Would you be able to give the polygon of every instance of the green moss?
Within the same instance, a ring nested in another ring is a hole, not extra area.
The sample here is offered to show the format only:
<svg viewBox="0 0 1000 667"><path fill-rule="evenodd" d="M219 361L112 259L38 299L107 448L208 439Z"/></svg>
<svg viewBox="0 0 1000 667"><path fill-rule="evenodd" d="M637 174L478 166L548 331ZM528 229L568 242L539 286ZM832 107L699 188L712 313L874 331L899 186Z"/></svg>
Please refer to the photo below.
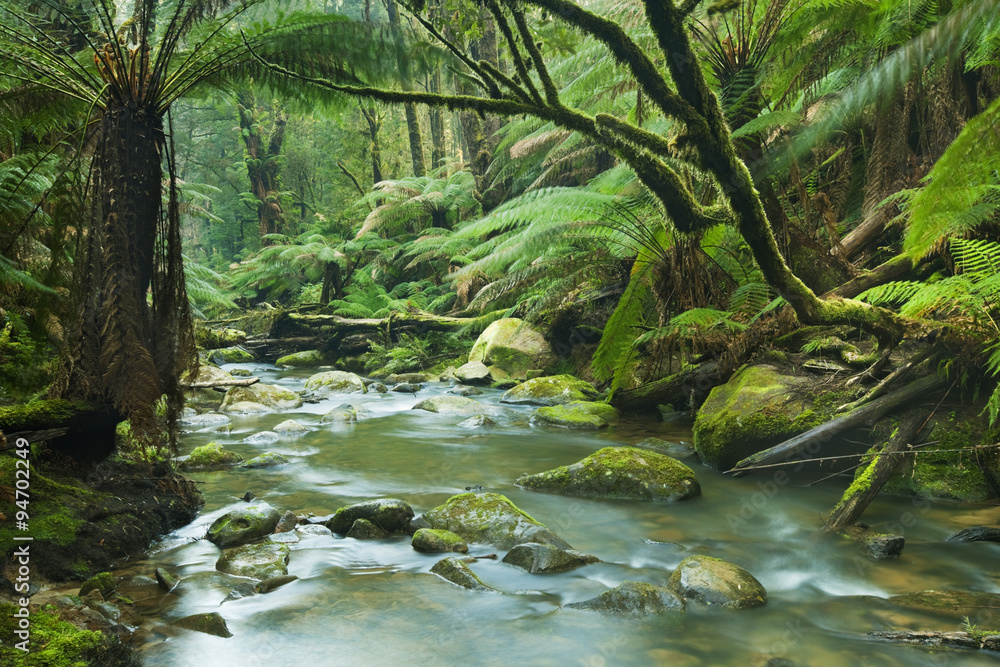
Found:
<svg viewBox="0 0 1000 667"><path fill-rule="evenodd" d="M116 589L116 583L113 575L109 572L102 572L87 580L81 587L78 594L81 598L85 596L93 590L98 590L106 598Z"/></svg>
<svg viewBox="0 0 1000 667"><path fill-rule="evenodd" d="M193 450L184 464L184 469L223 467L235 465L244 461L243 457L237 453L227 450L215 440Z"/></svg>
<svg viewBox="0 0 1000 667"><path fill-rule="evenodd" d="M225 348L209 350L204 353L204 357L206 360L216 364L233 363L250 363L255 361L253 355L246 350L240 347L229 347Z"/></svg>
<svg viewBox="0 0 1000 667"><path fill-rule="evenodd" d="M574 401L563 405L542 407L535 411L531 418L531 424L543 424L575 429L601 429L618 422L620 416L616 408L605 403L580 401Z"/></svg>
<svg viewBox="0 0 1000 667"><path fill-rule="evenodd" d="M74 625L59 618L53 607L48 606L30 615L30 628L29 653L24 653L13 645L21 640L14 634L16 620L13 615L18 608L12 604L0 604L0 664L21 667L86 667L93 664L104 664L94 660L95 654L101 647L108 645L108 639L100 632L83 630Z"/></svg>
<svg viewBox="0 0 1000 667"><path fill-rule="evenodd" d="M298 352L279 357L274 363L278 366L290 366L300 368L313 368L327 363L327 359L325 354L318 350L310 350L306 351Z"/></svg>
<svg viewBox="0 0 1000 667"><path fill-rule="evenodd" d="M77 416L92 411L93 407L85 403L75 402L59 399L39 400L20 405L0 407L0 430L8 433L35 430L42 430L55 427Z"/></svg>

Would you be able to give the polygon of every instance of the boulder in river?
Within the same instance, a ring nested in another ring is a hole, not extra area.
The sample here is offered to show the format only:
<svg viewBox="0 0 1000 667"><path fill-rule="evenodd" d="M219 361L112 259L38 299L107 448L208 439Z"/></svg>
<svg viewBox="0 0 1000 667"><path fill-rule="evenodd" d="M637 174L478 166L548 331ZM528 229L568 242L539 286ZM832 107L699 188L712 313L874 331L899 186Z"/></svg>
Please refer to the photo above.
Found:
<svg viewBox="0 0 1000 667"><path fill-rule="evenodd" d="M468 563L475 562L474 558L449 557L438 562L432 567L431 572L452 583L467 589L475 591L482 591L499 592L498 590L483 583L479 577L468 567Z"/></svg>
<svg viewBox="0 0 1000 667"><path fill-rule="evenodd" d="M211 542L224 549L241 545L268 535L272 533L281 517L279 511L266 503L257 503L235 509L225 514L214 521L209 528L206 538Z"/></svg>
<svg viewBox="0 0 1000 667"><path fill-rule="evenodd" d="M533 574L544 574L565 572L600 560L594 556L573 550L565 550L546 544L529 543L515 546L503 557L502 562L510 564L525 570Z"/></svg>
<svg viewBox="0 0 1000 667"><path fill-rule="evenodd" d="M248 436L243 439L244 443L255 445L262 445L271 444L278 441L280 437L275 431L261 431Z"/></svg>
<svg viewBox="0 0 1000 667"><path fill-rule="evenodd" d="M336 394L357 393L365 393L366 389L363 381L358 375L344 371L328 371L315 374L306 380L304 387L316 397L323 397Z"/></svg>
<svg viewBox="0 0 1000 667"><path fill-rule="evenodd" d="M269 542L248 544L225 550L216 563L216 569L221 572L256 579L261 581L280 575L287 575L287 565L289 558L290 550L288 545Z"/></svg>
<svg viewBox="0 0 1000 667"><path fill-rule="evenodd" d="M534 425L545 425L584 430L598 430L618 422L620 416L616 408L605 403L597 402L575 401L566 404L538 408L531 416L530 423Z"/></svg>
<svg viewBox="0 0 1000 667"><path fill-rule="evenodd" d="M519 544L533 542L548 544L564 549L572 549L570 545L541 523L522 511L503 495L492 493L465 493L451 497L443 504L424 514L424 518L433 528L449 530L459 535L468 542L490 544L502 549L509 549Z"/></svg>
<svg viewBox="0 0 1000 667"><path fill-rule="evenodd" d="M198 367L198 371L196 375L190 370L185 373L182 378L182 383L189 384L206 384L215 383L223 385L234 382L235 379L233 375L212 364L202 363Z"/></svg>
<svg viewBox="0 0 1000 667"><path fill-rule="evenodd" d="M684 442L675 442L663 440L655 437L648 437L633 446L643 449L647 449L677 459L686 458L697 455L692 444Z"/></svg>
<svg viewBox="0 0 1000 667"><path fill-rule="evenodd" d="M472 361L461 366L454 371L455 378L461 383L469 385L488 385L491 381L490 369L480 361Z"/></svg>
<svg viewBox="0 0 1000 667"><path fill-rule="evenodd" d="M448 530L423 528L416 530L410 544L415 551L426 553L453 552L468 553L468 545L460 536Z"/></svg>
<svg viewBox="0 0 1000 667"><path fill-rule="evenodd" d="M352 406L347 404L343 404L328 411L320 420L320 424L347 423L353 423L357 421L358 417L357 410Z"/></svg>
<svg viewBox="0 0 1000 667"><path fill-rule="evenodd" d="M267 414L275 412L275 410L263 404L251 401L239 401L230 404L225 407L225 412L229 414L246 415L250 415Z"/></svg>
<svg viewBox="0 0 1000 667"><path fill-rule="evenodd" d="M272 467L282 465L289 463L288 459L284 456L278 453L272 452L267 452L245 462L242 466L243 468L254 469Z"/></svg>
<svg viewBox="0 0 1000 667"><path fill-rule="evenodd" d="M638 581L626 581L592 599L563 605L568 608L583 609L622 615L642 615L659 614L669 611L681 612L685 609L684 600L669 589Z"/></svg>
<svg viewBox="0 0 1000 667"><path fill-rule="evenodd" d="M218 442L212 441L193 450L186 460L180 464L181 469L186 471L209 470L216 470L234 466L243 462L243 457L237 453L226 449Z"/></svg>
<svg viewBox="0 0 1000 667"><path fill-rule="evenodd" d="M1000 527L992 526L976 526L964 529L946 538L945 542L972 542L979 541L1000 542Z"/></svg>
<svg viewBox="0 0 1000 667"><path fill-rule="evenodd" d="M316 350L307 350L293 353L279 357L275 362L276 366L300 368L315 368L329 362L326 356L323 352Z"/></svg>
<svg viewBox="0 0 1000 667"><path fill-rule="evenodd" d="M655 500L672 502L686 499L700 495L700 486L693 470L677 460L655 452L631 447L606 447L576 463L533 475L524 475L516 480L516 484L529 489L574 496L625 499Z"/></svg>
<svg viewBox="0 0 1000 667"><path fill-rule="evenodd" d="M589 383L569 375L557 375L532 379L522 383L505 392L499 400L504 403L544 406L561 405L576 401L593 401L600 395L595 388Z"/></svg>
<svg viewBox="0 0 1000 667"><path fill-rule="evenodd" d="M194 631L225 638L228 638L233 636L226 623L225 619L217 612L212 612L208 613L201 613L190 615L172 622L171 625Z"/></svg>
<svg viewBox="0 0 1000 667"><path fill-rule="evenodd" d="M518 318L504 318L489 325L478 338L469 355L469 362L481 362L488 366L494 380L515 379L524 381L528 370L545 368L554 362L557 358L543 335Z"/></svg>
<svg viewBox="0 0 1000 667"><path fill-rule="evenodd" d="M101 598L109 598L116 588L116 581L114 575L109 572L102 572L90 578L82 584L77 594L81 598L86 596L92 591L99 591Z"/></svg>
<svg viewBox="0 0 1000 667"><path fill-rule="evenodd" d="M213 426L218 426L231 423L231 418L226 415L214 412L208 412L200 414L190 415L181 418L181 423L197 428L203 428Z"/></svg>
<svg viewBox="0 0 1000 667"><path fill-rule="evenodd" d="M362 540L381 539L389 537L390 533L368 519L360 518L355 521L345 535L350 538Z"/></svg>
<svg viewBox="0 0 1000 667"><path fill-rule="evenodd" d="M728 470L741 460L822 423L833 413L833 405L826 411L815 409L807 391L816 384L811 378L783 374L775 367L769 365L745 366L725 384L714 388L705 402L699 409L693 427L695 449L706 465L721 470Z"/></svg>
<svg viewBox="0 0 1000 667"><path fill-rule="evenodd" d="M377 525L388 533L396 533L405 532L414 513L410 505L403 500L394 498L385 498L360 503L338 509L334 515L324 524L333 532L339 534L346 534L358 519L364 519Z"/></svg>
<svg viewBox="0 0 1000 667"><path fill-rule="evenodd" d="M398 383L392 387L391 391L399 393L412 393L414 394L424 388L422 384L416 383Z"/></svg>
<svg viewBox="0 0 1000 667"><path fill-rule="evenodd" d="M260 404L275 410L288 410L297 408L302 406L302 402L298 395L280 386L261 383L257 383L246 387L230 387L227 391L219 412L229 413L233 411L232 406L244 402L251 402Z"/></svg>
<svg viewBox="0 0 1000 667"><path fill-rule="evenodd" d="M457 424L458 427L466 429L474 429L495 426L496 422L492 419L484 415L480 414L468 418Z"/></svg>
<svg viewBox="0 0 1000 667"><path fill-rule="evenodd" d="M233 346L231 347L219 348L206 351L202 353L203 357L208 361L215 364L244 363L254 362L255 360L252 354L246 349L240 346Z"/></svg>
<svg viewBox="0 0 1000 667"><path fill-rule="evenodd" d="M763 606L767 603L767 592L754 576L738 565L714 557L696 555L684 559L673 572L668 582L668 587L687 600L693 600L708 605L714 605L737 609L748 609Z"/></svg>
<svg viewBox="0 0 1000 667"><path fill-rule="evenodd" d="M484 415L495 419L512 420L517 419L517 412L507 408L485 404L470 398L451 395L443 395L426 399L417 403L412 409L426 411L440 414L467 417L478 415Z"/></svg>
<svg viewBox="0 0 1000 667"><path fill-rule="evenodd" d="M261 594L265 594L273 591L280 587L299 579L297 575L286 575L273 576L260 582L254 586L255 593Z"/></svg>
<svg viewBox="0 0 1000 667"><path fill-rule="evenodd" d="M290 435L308 432L307 428L297 421L293 419L289 419L278 424L272 428L272 431L281 435Z"/></svg>
<svg viewBox="0 0 1000 667"><path fill-rule="evenodd" d="M403 383L412 384L418 384L436 380L436 377L428 373L418 372L408 373L390 374L384 379L391 384Z"/></svg>

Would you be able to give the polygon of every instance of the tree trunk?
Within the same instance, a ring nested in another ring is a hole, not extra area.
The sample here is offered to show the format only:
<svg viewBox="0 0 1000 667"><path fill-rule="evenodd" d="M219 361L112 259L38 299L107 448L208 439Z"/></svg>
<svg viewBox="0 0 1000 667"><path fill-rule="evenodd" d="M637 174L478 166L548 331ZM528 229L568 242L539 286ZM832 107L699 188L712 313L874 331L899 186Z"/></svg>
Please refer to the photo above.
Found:
<svg viewBox="0 0 1000 667"><path fill-rule="evenodd" d="M238 109L241 131L246 151L247 174L250 181L250 191L257 200L258 229L262 239L262 245L271 245L265 236L282 232L283 214L280 201L280 178L278 158L281 152L287 123L287 116L282 109L274 109L274 126L267 138L260 128L261 113L258 107L255 94L250 90L243 90L238 95Z"/></svg>
<svg viewBox="0 0 1000 667"><path fill-rule="evenodd" d="M405 103L404 108L407 124L411 158L414 176L426 176L426 166L422 143L422 139L416 107L414 103ZM397 47L397 60L400 73L400 82L404 91L413 91L413 86L407 56L403 51L401 42ZM401 39L400 20L395 0L387 0L387 8L389 21L393 34L397 41Z"/></svg>

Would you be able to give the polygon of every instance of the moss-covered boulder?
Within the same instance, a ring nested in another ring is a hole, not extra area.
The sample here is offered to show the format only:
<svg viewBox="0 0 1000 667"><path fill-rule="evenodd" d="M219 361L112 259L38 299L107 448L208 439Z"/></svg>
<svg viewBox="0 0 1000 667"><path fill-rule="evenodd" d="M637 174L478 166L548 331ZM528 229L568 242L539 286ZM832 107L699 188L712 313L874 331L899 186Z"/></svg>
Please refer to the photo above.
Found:
<svg viewBox="0 0 1000 667"><path fill-rule="evenodd" d="M546 544L529 543L515 546L503 557L502 562L521 568L533 574L544 574L565 572L600 560L594 556L573 550L565 550Z"/></svg>
<svg viewBox="0 0 1000 667"><path fill-rule="evenodd" d="M572 549L570 545L541 523L518 508L505 496L494 493L465 493L451 497L443 504L424 514L424 518L432 528L449 530L459 535L468 542L490 544L502 549L509 549L519 544L533 542L548 544L564 549Z"/></svg>
<svg viewBox="0 0 1000 667"><path fill-rule="evenodd" d="M0 602L0 664L12 667L74 667L86 665L137 664L127 645L111 641L109 635L97 630L87 630L61 617L58 607L47 605L30 613L30 635L27 654L16 646L23 639L17 635L19 619L14 615L21 608L14 603Z"/></svg>
<svg viewBox="0 0 1000 667"><path fill-rule="evenodd" d="M596 430L605 428L618 422L620 417L617 409L605 403L595 402L575 401L562 405L548 406L537 409L531 416L530 423L534 425L543 425L584 430Z"/></svg>
<svg viewBox="0 0 1000 667"><path fill-rule="evenodd" d="M274 452L267 452L251 459L245 462L242 467L250 469L255 469L271 467L287 464L290 461L284 456Z"/></svg>
<svg viewBox="0 0 1000 667"><path fill-rule="evenodd" d="M414 513L411 507L406 501L395 498L384 498L364 502L341 508L324 524L333 532L339 534L346 534L358 519L364 519L373 523L389 533L405 532Z"/></svg>
<svg viewBox="0 0 1000 667"><path fill-rule="evenodd" d="M102 572L84 582L78 592L78 596L82 598L92 591L96 590L100 592L101 596L105 598L109 598L116 588L116 582L113 574L109 572Z"/></svg>
<svg viewBox="0 0 1000 667"><path fill-rule="evenodd" d="M744 458L818 425L832 414L832 405L828 414L814 408L807 391L814 381L804 377L784 375L771 365L745 366L725 384L714 388L698 412L693 428L695 449L704 463L716 469L727 470Z"/></svg>
<svg viewBox="0 0 1000 667"><path fill-rule="evenodd" d="M977 451L972 448L982 445L992 445L1000 440L1000 426L991 429L980 405L967 407L932 420L927 439L939 444L916 452L913 457L905 457L883 489L885 493L922 498L982 502L995 496L986 475L1000 481L1000 456L995 448L985 447ZM876 433L887 433L896 426L888 419L877 425ZM953 450L937 452L928 450Z"/></svg>
<svg viewBox="0 0 1000 667"><path fill-rule="evenodd" d="M331 409L320 419L320 424L345 423L352 423L358 421L358 413L355 407L347 404L344 404Z"/></svg>
<svg viewBox="0 0 1000 667"><path fill-rule="evenodd" d="M347 537L362 540L385 539L392 534L375 523L366 519L360 518L355 521L346 534Z"/></svg>
<svg viewBox="0 0 1000 667"><path fill-rule="evenodd" d="M366 389L363 381L358 375L344 371L327 371L312 375L305 383L305 389L317 397L324 397L336 394L355 393L365 393Z"/></svg>
<svg viewBox="0 0 1000 667"><path fill-rule="evenodd" d="M227 414L240 415L251 415L270 414L275 412L275 409L254 401L236 401L226 406L225 410Z"/></svg>
<svg viewBox="0 0 1000 667"><path fill-rule="evenodd" d="M454 371L455 378L461 383L469 385L487 385L492 382L492 378L490 374L490 370L485 364L480 361L474 361L462 365Z"/></svg>
<svg viewBox="0 0 1000 667"><path fill-rule="evenodd" d="M494 588L487 585L468 567L468 563L475 562L474 558L449 557L438 562L431 568L431 572L454 584L470 590L477 591L500 592Z"/></svg>
<svg viewBox="0 0 1000 667"><path fill-rule="evenodd" d="M507 391L501 396L500 401L504 403L546 406L561 405L576 401L594 401L599 395L596 389L589 383L569 375L552 376L535 378L522 383Z"/></svg>
<svg viewBox="0 0 1000 667"><path fill-rule="evenodd" d="M505 379L515 379L524 380L528 370L545 368L554 362L557 358L548 343L540 333L518 318L505 318L492 323L480 334L469 355L469 362L481 362L490 368L492 377L496 380Z"/></svg>
<svg viewBox="0 0 1000 667"><path fill-rule="evenodd" d="M241 545L268 535L272 533L281 517L280 511L265 503L257 503L233 510L215 520L209 528L206 537L211 542L224 549Z"/></svg>
<svg viewBox="0 0 1000 667"><path fill-rule="evenodd" d="M411 541L411 545L414 550L425 553L455 552L468 553L468 545L459 535L447 530L421 528L415 532Z"/></svg>
<svg viewBox="0 0 1000 667"><path fill-rule="evenodd" d="M247 436L242 439L244 443L255 445L265 445L272 444L280 440L280 436L276 433L272 431L261 431Z"/></svg>
<svg viewBox="0 0 1000 667"><path fill-rule="evenodd" d="M294 435L308 432L309 429L297 421L292 419L281 422L273 427L272 431L282 436L289 435Z"/></svg>
<svg viewBox="0 0 1000 667"><path fill-rule="evenodd" d="M181 468L186 471L223 469L237 465L243 462L243 457L237 453L226 449L218 442L212 441L193 450L186 460L181 463Z"/></svg>
<svg viewBox="0 0 1000 667"><path fill-rule="evenodd" d="M234 575L256 579L262 581L277 576L288 574L287 567L290 551L288 545L271 542L247 544L226 550L217 561L216 567L218 571Z"/></svg>
<svg viewBox="0 0 1000 667"><path fill-rule="evenodd" d="M231 412L234 405L243 402L253 402L278 411L295 409L302 406L302 401L295 393L277 385L259 383L246 387L231 387L227 391L219 412L227 413Z"/></svg>
<svg viewBox="0 0 1000 667"><path fill-rule="evenodd" d="M508 408L490 405L466 397L451 395L443 395L426 399L413 406L412 410L422 410L439 414L466 417L477 415L484 415L495 419L512 420L517 418L517 413Z"/></svg>
<svg viewBox="0 0 1000 667"><path fill-rule="evenodd" d="M194 373L191 371L186 372L182 379L183 383L199 384L204 383L221 383L234 382L235 378L229 373L214 365L205 363L201 363L198 367L198 372Z"/></svg>
<svg viewBox="0 0 1000 667"><path fill-rule="evenodd" d="M484 415L475 415L458 423L457 426L464 429L476 429L485 428L497 425L496 421Z"/></svg>
<svg viewBox="0 0 1000 667"><path fill-rule="evenodd" d="M196 326L195 331L195 339L198 346L204 349L222 348L245 343L247 338L247 332L233 328L229 328L211 329L206 327Z"/></svg>
<svg viewBox="0 0 1000 667"><path fill-rule="evenodd" d="M748 609L763 606L767 603L767 592L757 579L743 568L723 560L706 556L697 555L685 558L672 574L668 582L668 587L682 597L709 605L714 605L737 609Z"/></svg>
<svg viewBox="0 0 1000 667"><path fill-rule="evenodd" d="M700 495L700 485L692 469L672 458L652 451L629 447L606 447L576 463L533 475L524 475L516 480L516 484L529 489L574 496L625 499L655 500L671 502L683 500Z"/></svg>
<svg viewBox="0 0 1000 667"><path fill-rule="evenodd" d="M233 636L226 623L225 619L217 612L211 612L209 613L201 613L190 615L172 622L171 625L224 638L228 638Z"/></svg>
<svg viewBox="0 0 1000 667"><path fill-rule="evenodd" d="M208 350L203 353L203 357L208 361L215 364L242 363L251 363L256 360L251 353L243 347L237 346Z"/></svg>
<svg viewBox="0 0 1000 667"><path fill-rule="evenodd" d="M306 351L297 352L280 357L275 361L275 365L283 367L304 368L315 368L326 364L330 361L325 353L318 350L310 350Z"/></svg>
<svg viewBox="0 0 1000 667"><path fill-rule="evenodd" d="M684 600L671 590L644 582L626 581L595 598L565 605L568 608L591 610L620 615L643 615L660 614L670 611L682 612L685 608Z"/></svg>

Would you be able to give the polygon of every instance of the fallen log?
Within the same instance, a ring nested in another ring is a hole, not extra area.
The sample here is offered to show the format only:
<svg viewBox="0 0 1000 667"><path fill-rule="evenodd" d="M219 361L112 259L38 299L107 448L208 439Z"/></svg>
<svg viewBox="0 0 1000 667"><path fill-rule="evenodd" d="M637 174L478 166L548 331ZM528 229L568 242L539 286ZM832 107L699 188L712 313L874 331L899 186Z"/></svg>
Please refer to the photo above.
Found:
<svg viewBox="0 0 1000 667"><path fill-rule="evenodd" d="M996 651L1000 650L1000 634L982 633L971 633L963 631L944 632L930 631L877 631L866 633L870 638L916 645L932 647L962 648L967 649Z"/></svg>
<svg viewBox="0 0 1000 667"><path fill-rule="evenodd" d="M911 411L903 420L893 436L880 453L876 454L874 458L850 486L827 520L825 529L829 531L840 530L855 524L865 510L892 476L903 457L895 455L906 450L919 431L924 421L919 412Z"/></svg>
<svg viewBox="0 0 1000 667"><path fill-rule="evenodd" d="M858 276L823 295L823 298L838 296L842 298L853 298L873 287L897 280L907 275L913 268L912 260L907 255L899 255L876 267Z"/></svg>
<svg viewBox="0 0 1000 667"><path fill-rule="evenodd" d="M197 389L223 387L237 386L241 387L253 385L261 380L257 377L251 377L249 378L235 378L231 380L207 381L201 382L181 383L180 386L185 389Z"/></svg>
<svg viewBox="0 0 1000 667"><path fill-rule="evenodd" d="M385 331L389 328L416 327L424 330L449 331L460 329L465 327L478 328L487 326L496 317L492 313L471 318L440 316L417 310L404 313L394 313L386 318L346 318L334 315L314 314L306 314L291 312L283 316L283 324L301 329L328 328L343 334L368 331ZM276 322L275 329L281 325Z"/></svg>
<svg viewBox="0 0 1000 667"><path fill-rule="evenodd" d="M810 430L763 451L759 452L740 461L727 473L737 477L748 473L754 468L783 460L805 449L815 442L823 442L844 431L857 426L870 425L890 411L919 397L944 383L935 375L930 375L912 382L904 387L833 419Z"/></svg>
<svg viewBox="0 0 1000 667"><path fill-rule="evenodd" d="M688 369L653 382L645 384L633 389L615 391L610 403L620 410L627 412L636 412L655 409L657 405L671 405L681 410L702 403L712 389L724 380L719 375L718 363L711 361L694 368Z"/></svg>

